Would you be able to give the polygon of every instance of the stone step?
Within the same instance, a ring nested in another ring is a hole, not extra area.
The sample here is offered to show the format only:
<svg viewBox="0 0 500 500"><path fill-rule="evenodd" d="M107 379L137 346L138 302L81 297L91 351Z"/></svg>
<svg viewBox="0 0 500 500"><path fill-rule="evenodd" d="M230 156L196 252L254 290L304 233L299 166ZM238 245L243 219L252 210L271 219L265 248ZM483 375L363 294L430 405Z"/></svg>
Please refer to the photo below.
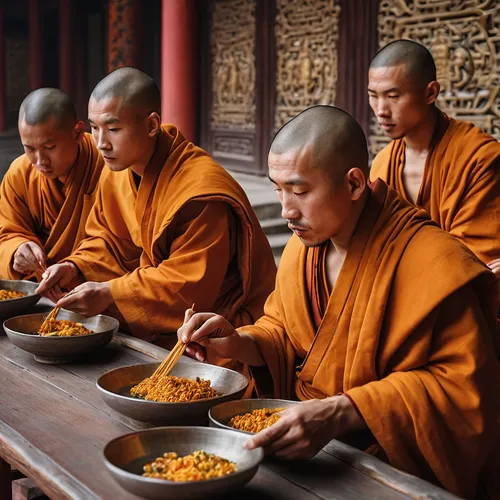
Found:
<svg viewBox="0 0 500 500"><path fill-rule="evenodd" d="M281 206L279 202L271 202L267 203L256 203L252 204L252 207L257 216L260 221L263 221L269 219L276 219L281 218Z"/></svg>
<svg viewBox="0 0 500 500"><path fill-rule="evenodd" d="M269 235L273 234L277 234L290 233L290 229L288 227L286 220L280 217L281 218L275 218L260 220L261 227L262 227L265 233Z"/></svg>
<svg viewBox="0 0 500 500"><path fill-rule="evenodd" d="M272 249L273 253L276 257L278 255L280 256L282 252L288 241L292 235L292 233L287 234L274 234L268 235L268 239Z"/></svg>

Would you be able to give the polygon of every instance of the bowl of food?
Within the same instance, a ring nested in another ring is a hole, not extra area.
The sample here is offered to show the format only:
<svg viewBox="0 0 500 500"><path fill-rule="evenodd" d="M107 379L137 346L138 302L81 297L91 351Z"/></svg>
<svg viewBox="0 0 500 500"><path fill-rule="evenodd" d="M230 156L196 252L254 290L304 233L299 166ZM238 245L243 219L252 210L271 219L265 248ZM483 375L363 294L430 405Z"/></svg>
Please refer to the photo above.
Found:
<svg viewBox="0 0 500 500"><path fill-rule="evenodd" d="M242 447L247 437L224 430L206 427L162 427L138 431L113 439L104 448L104 462L114 479L126 490L142 498L155 499L173 498L178 499L215 497L241 487L250 481L256 473L264 455L262 448L248 450Z"/></svg>
<svg viewBox="0 0 500 500"><path fill-rule="evenodd" d="M40 296L34 293L39 284L30 281L0 280L0 318L7 318L16 316L28 310L35 305L40 300Z"/></svg>
<svg viewBox="0 0 500 500"><path fill-rule="evenodd" d="M177 363L167 377L161 380L162 384L155 384L151 377L160 364L151 363L128 366L112 370L102 375L97 381L97 386L106 404L119 413L133 419L159 425L205 425L208 421L208 410L214 405L242 397L248 385L248 379L240 373L223 367L193 361ZM152 390L148 396L145 392L149 379Z"/></svg>
<svg viewBox="0 0 500 500"><path fill-rule="evenodd" d="M64 310L60 310L56 319L48 322L41 328L48 314L42 313L19 316L6 320L3 325L5 331L10 340L18 347L35 355L35 359L39 362L49 364L56 364L72 362L101 348L110 342L118 329L119 323L116 319L103 315L87 318L79 314Z"/></svg>
<svg viewBox="0 0 500 500"><path fill-rule="evenodd" d="M247 434L253 434L259 432L275 423L279 418L280 412L301 403L295 401L276 399L247 399L245 400L233 401L225 402L213 407L209 411L209 426L229 430L235 430Z"/></svg>

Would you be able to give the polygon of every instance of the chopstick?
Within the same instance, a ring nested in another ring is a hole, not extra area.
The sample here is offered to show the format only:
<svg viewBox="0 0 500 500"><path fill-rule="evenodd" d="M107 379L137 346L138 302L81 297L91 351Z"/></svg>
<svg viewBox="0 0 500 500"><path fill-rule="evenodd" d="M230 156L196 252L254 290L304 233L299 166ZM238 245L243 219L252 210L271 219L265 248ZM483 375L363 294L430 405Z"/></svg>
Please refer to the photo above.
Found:
<svg viewBox="0 0 500 500"><path fill-rule="evenodd" d="M61 308L59 307L54 307L46 317L42 324L39 328L39 330L41 330L46 326L48 325L49 321L54 320L56 320L58 314Z"/></svg>
<svg viewBox="0 0 500 500"><path fill-rule="evenodd" d="M187 346L183 341L179 339L169 354L155 371L150 378L156 378L165 377L169 374L183 354ZM193 304L188 312L187 320L189 320L195 312L194 310L195 304ZM185 324L186 320L182 323Z"/></svg>

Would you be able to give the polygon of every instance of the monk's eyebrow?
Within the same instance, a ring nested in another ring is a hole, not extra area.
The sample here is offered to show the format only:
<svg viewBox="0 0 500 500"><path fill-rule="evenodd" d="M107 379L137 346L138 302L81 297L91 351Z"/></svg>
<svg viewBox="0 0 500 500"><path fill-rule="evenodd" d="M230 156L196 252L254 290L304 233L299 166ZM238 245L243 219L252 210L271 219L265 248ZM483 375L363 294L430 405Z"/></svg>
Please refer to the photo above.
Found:
<svg viewBox="0 0 500 500"><path fill-rule="evenodd" d="M112 124L117 123L120 121L118 117L110 117L104 120L104 124L109 125L107 124ZM94 123L92 119L89 117L88 119L89 123Z"/></svg>
<svg viewBox="0 0 500 500"><path fill-rule="evenodd" d="M382 94L386 94L394 92L399 92L399 89L395 87L391 88L390 89L378 92L378 93ZM368 88L368 92L375 93L376 95L377 91L369 88Z"/></svg>
<svg viewBox="0 0 500 500"><path fill-rule="evenodd" d="M299 177L295 177L296 178L294 178L289 179L281 184L288 186L302 185L307 183ZM269 180L274 184L277 185L279 184L271 178L269 174L268 175Z"/></svg>

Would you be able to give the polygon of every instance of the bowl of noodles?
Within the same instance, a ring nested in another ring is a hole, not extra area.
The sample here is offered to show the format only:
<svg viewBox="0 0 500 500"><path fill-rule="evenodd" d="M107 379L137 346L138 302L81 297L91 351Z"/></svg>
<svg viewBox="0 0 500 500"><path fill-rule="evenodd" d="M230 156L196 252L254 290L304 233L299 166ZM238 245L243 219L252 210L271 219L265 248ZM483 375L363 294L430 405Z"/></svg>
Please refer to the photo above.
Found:
<svg viewBox="0 0 500 500"><path fill-rule="evenodd" d="M61 309L58 314L56 319L45 324L46 328L41 328L48 313L29 314L12 318L5 321L3 326L7 335L14 345L35 355L35 359L39 362L49 364L56 364L74 362L94 352L109 343L118 329L119 323L116 319L103 315L99 315L88 318L76 313Z"/></svg>
<svg viewBox="0 0 500 500"><path fill-rule="evenodd" d="M130 433L114 439L104 447L104 462L114 479L126 490L142 498L155 499L173 498L177 499L210 497L215 498L243 486L251 480L256 473L264 455L262 448L249 450L242 447L247 438L225 430L206 427L182 427L162 427Z"/></svg>
<svg viewBox="0 0 500 500"><path fill-rule="evenodd" d="M229 430L235 430L247 434L254 434L274 424L279 418L281 412L300 403L295 401L276 399L247 399L243 400L225 402L211 408L209 412L209 426Z"/></svg>
<svg viewBox="0 0 500 500"><path fill-rule="evenodd" d="M97 381L97 386L105 403L119 413L133 419L159 425L203 425L208 423L208 410L219 403L241 398L248 385L248 380L244 375L226 368L190 360L175 364L169 375L158 384L150 379L160 363L151 363L128 366L112 370L102 375Z"/></svg>
<svg viewBox="0 0 500 500"><path fill-rule="evenodd" d="M0 318L7 318L19 315L27 311L32 307L35 306L40 299L40 295L34 294L38 284L30 281L0 280Z"/></svg>

